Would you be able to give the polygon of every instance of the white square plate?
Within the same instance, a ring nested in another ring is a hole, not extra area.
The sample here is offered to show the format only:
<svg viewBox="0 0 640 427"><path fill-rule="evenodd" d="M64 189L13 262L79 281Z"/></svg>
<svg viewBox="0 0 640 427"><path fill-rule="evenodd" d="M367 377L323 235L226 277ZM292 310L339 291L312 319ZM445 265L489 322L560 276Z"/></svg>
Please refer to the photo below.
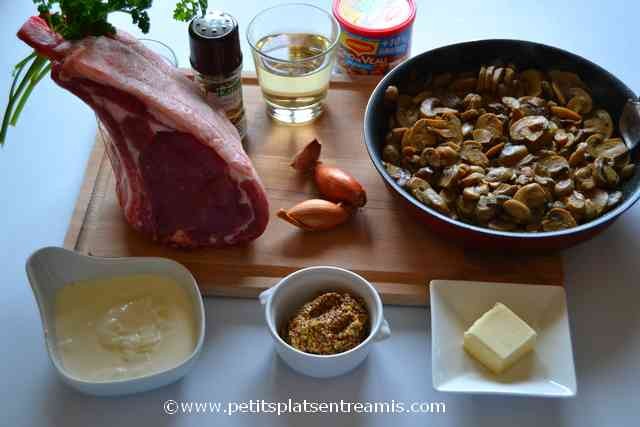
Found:
<svg viewBox="0 0 640 427"><path fill-rule="evenodd" d="M467 393L524 395L548 397L568 397L575 396L577 389L565 291L562 287L479 282L433 280L430 289L432 340L432 375L434 387L437 391ZM503 302L539 333L535 350L501 375L495 375L465 352L463 348L463 334L480 316L493 307L496 302Z"/></svg>

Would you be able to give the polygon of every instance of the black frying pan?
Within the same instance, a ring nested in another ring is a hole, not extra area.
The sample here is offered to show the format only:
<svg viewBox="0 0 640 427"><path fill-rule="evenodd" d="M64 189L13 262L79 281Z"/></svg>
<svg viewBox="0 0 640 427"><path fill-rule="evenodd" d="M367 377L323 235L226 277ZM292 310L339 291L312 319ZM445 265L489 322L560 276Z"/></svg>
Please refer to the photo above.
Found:
<svg viewBox="0 0 640 427"><path fill-rule="evenodd" d="M620 215L632 206L640 197L640 174L637 167L634 176L624 184L622 191L624 195L623 202L614 209L590 222L571 229L552 232L531 233L498 231L473 225L452 219L422 204L397 184L386 172L382 164L381 157L389 114L383 104L384 91L388 85L398 85L401 93L410 90L411 77L427 80L431 75L446 72L477 71L481 65L491 64L497 61L515 64L519 69L536 68L544 71L554 69L576 72L590 88L595 105L607 110L617 125L627 100L638 99L633 91L608 71L586 59L566 51L546 45L521 40L480 40L441 47L418 55L403 62L384 77L374 90L367 105L364 121L364 142L374 165L390 189L399 196L399 201L432 229L470 245L500 249L531 250L562 249L592 237L614 221ZM637 153L633 153L633 161L638 162Z"/></svg>

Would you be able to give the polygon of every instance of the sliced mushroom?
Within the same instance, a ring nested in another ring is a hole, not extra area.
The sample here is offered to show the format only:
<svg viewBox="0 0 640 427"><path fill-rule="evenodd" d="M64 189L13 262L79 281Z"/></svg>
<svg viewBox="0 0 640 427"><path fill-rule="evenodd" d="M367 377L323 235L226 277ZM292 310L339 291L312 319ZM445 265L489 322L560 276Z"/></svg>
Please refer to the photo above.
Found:
<svg viewBox="0 0 640 427"><path fill-rule="evenodd" d="M516 177L515 183L518 185L523 186L528 184L532 182L533 180L533 176L524 174L521 174Z"/></svg>
<svg viewBox="0 0 640 427"><path fill-rule="evenodd" d="M619 204L622 200L623 196L622 192L618 191L614 191L616 192L609 193L606 206L605 208L607 211L613 208Z"/></svg>
<svg viewBox="0 0 640 427"><path fill-rule="evenodd" d="M594 215L588 219L594 218L602 214L606 208L609 196L607 192L601 189L595 188L590 194L589 201L592 203L587 203L593 210L593 212L589 212L590 215Z"/></svg>
<svg viewBox="0 0 640 427"><path fill-rule="evenodd" d="M486 156L490 159L492 159L499 156L505 146L505 143L499 143L490 148L485 152Z"/></svg>
<svg viewBox="0 0 640 427"><path fill-rule="evenodd" d="M497 212L497 208L498 204L495 196L489 194L487 195L482 195L478 201L475 208L475 215L477 220L481 223L486 223L495 217Z"/></svg>
<svg viewBox="0 0 640 427"><path fill-rule="evenodd" d="M568 92L571 97L568 102L567 105L568 108L582 115L590 113L593 107L593 102L591 97L584 89L575 87L576 88L570 88Z"/></svg>
<svg viewBox="0 0 640 427"><path fill-rule="evenodd" d="M413 147L412 142L412 137L413 127L409 127L403 134L401 141L401 147L412 147L418 149L415 147Z"/></svg>
<svg viewBox="0 0 640 427"><path fill-rule="evenodd" d="M481 95L474 93L468 93L463 100L463 105L466 110L474 109L478 109L482 108L483 104L483 99Z"/></svg>
<svg viewBox="0 0 640 427"><path fill-rule="evenodd" d="M469 122L469 124L471 128L471 132L475 127L475 123L480 114L479 110L474 109L470 109L461 113L460 116L461 120L465 122Z"/></svg>
<svg viewBox="0 0 640 427"><path fill-rule="evenodd" d="M569 160L569 164L572 168L583 164L586 160L586 156L589 150L589 145L585 142L581 142L576 148L574 152L570 155Z"/></svg>
<svg viewBox="0 0 640 427"><path fill-rule="evenodd" d="M565 205L567 210L571 213L574 218L578 220L582 218L585 212L585 198L583 194L577 191L573 191L569 196L567 196L562 200Z"/></svg>
<svg viewBox="0 0 640 427"><path fill-rule="evenodd" d="M446 129L448 124L446 119L440 118L424 118L427 122L429 126L433 128L433 130L440 129Z"/></svg>
<svg viewBox="0 0 640 427"><path fill-rule="evenodd" d="M617 138L607 139L598 143L599 140L594 135L587 140L587 144L589 144L589 153L593 158L602 157L608 158L614 161L624 160L628 153L628 148L621 139Z"/></svg>
<svg viewBox="0 0 640 427"><path fill-rule="evenodd" d="M403 161L404 161L413 156L418 154L419 152L415 147L408 145L403 147L402 146L401 155Z"/></svg>
<svg viewBox="0 0 640 427"><path fill-rule="evenodd" d="M521 106L526 105L540 109L544 109L547 104L547 103L544 99L537 96L523 96L519 98L518 99L518 100L521 105Z"/></svg>
<svg viewBox="0 0 640 427"><path fill-rule="evenodd" d="M504 196L513 197L518 190L520 188L516 185L513 185L505 183L499 183L499 185L493 191L496 196Z"/></svg>
<svg viewBox="0 0 640 427"><path fill-rule="evenodd" d="M552 81L552 88L560 104L566 105L570 95L569 90L573 88L584 88L585 85L577 74L570 72L553 70L548 73Z"/></svg>
<svg viewBox="0 0 640 427"><path fill-rule="evenodd" d="M481 66L478 77L476 91L481 92L485 90L485 81L487 72L487 68L485 66Z"/></svg>
<svg viewBox="0 0 640 427"><path fill-rule="evenodd" d="M454 114L447 113L444 116L447 121L447 127L450 131L453 136L449 139L458 144L462 143L463 139L462 127L462 123L458 117Z"/></svg>
<svg viewBox="0 0 640 427"><path fill-rule="evenodd" d="M423 191L429 188L431 188L431 185L425 180L421 178L414 176L413 177L409 179L406 185L407 189L413 192L418 191Z"/></svg>
<svg viewBox="0 0 640 427"><path fill-rule="evenodd" d="M520 79L524 85L525 89L525 93L529 96L540 96L542 92L542 87L541 83L543 79L542 73L538 70L534 69L529 69L524 71L520 75Z"/></svg>
<svg viewBox="0 0 640 427"><path fill-rule="evenodd" d="M455 133L447 126L443 128L437 127L431 127L431 131L440 136L440 138L446 140L455 138ZM427 120L429 119L424 119Z"/></svg>
<svg viewBox="0 0 640 427"><path fill-rule="evenodd" d="M398 88L397 87L393 85L389 85L385 90L384 95L384 102L389 106L395 106L398 100L399 94Z"/></svg>
<svg viewBox="0 0 640 427"><path fill-rule="evenodd" d="M475 165L483 167L487 167L489 164L489 160L486 155L482 151L482 145L474 141L466 141L462 146L460 153L460 159L467 162L472 165Z"/></svg>
<svg viewBox="0 0 640 427"><path fill-rule="evenodd" d="M523 186L517 191L513 197L517 200L523 203L531 208L535 208L543 205L547 200L547 193L540 184L536 183L532 183Z"/></svg>
<svg viewBox="0 0 640 427"><path fill-rule="evenodd" d="M582 121L582 116L578 113L568 108L559 106L555 106L550 108L551 113L563 120L567 120L575 122L579 122Z"/></svg>
<svg viewBox="0 0 640 427"><path fill-rule="evenodd" d="M547 198L550 199L554 193L554 189L556 182L553 178L545 176L535 175L534 178L534 182L537 183L543 187L547 192Z"/></svg>
<svg viewBox="0 0 640 427"><path fill-rule="evenodd" d="M554 189L554 194L558 197L563 197L568 195L572 193L574 189L574 183L572 178L568 178L559 181L555 184Z"/></svg>
<svg viewBox="0 0 640 427"><path fill-rule="evenodd" d="M458 196L457 192L449 189L442 189L439 194L443 199L449 208L451 210L455 208L455 203Z"/></svg>
<svg viewBox="0 0 640 427"><path fill-rule="evenodd" d="M526 165L531 165L538 160L538 156L531 154L527 154L525 157L520 160L516 166L519 167L528 166Z"/></svg>
<svg viewBox="0 0 640 427"><path fill-rule="evenodd" d="M508 65L505 69L503 80L504 84L508 86L512 86L513 85L513 81L515 77L516 73L515 72L515 66L511 65Z"/></svg>
<svg viewBox="0 0 640 427"><path fill-rule="evenodd" d="M584 121L584 127L585 131L592 133L599 133L603 135L605 139L610 139L613 133L614 125L611 117L607 111L602 109L600 109L595 111L592 117Z"/></svg>
<svg viewBox="0 0 640 427"><path fill-rule="evenodd" d="M520 162L529 152L525 145L520 145L506 144L502 150L498 159L499 163L505 166L509 167L514 166Z"/></svg>
<svg viewBox="0 0 640 427"><path fill-rule="evenodd" d="M422 151L421 156L422 162L425 166L427 165L435 169L438 169L442 167L441 159L440 158L439 152L437 152L435 148L431 147L427 147Z"/></svg>
<svg viewBox="0 0 640 427"><path fill-rule="evenodd" d="M466 176L462 179L460 181L460 185L464 187L474 186L479 184L484 178L484 174L479 172L473 172Z"/></svg>
<svg viewBox="0 0 640 427"><path fill-rule="evenodd" d="M400 151L396 145L390 144L386 144L383 150L382 156L383 160L387 162L394 163L399 161L401 156Z"/></svg>
<svg viewBox="0 0 640 427"><path fill-rule="evenodd" d="M565 175L569 172L570 168L568 161L563 157L559 155L554 154L542 158L538 161L538 165L542 170L546 172L546 175L553 177L561 176Z"/></svg>
<svg viewBox="0 0 640 427"><path fill-rule="evenodd" d="M595 181L593 177L593 164L587 164L587 165L579 169L574 172L574 177L575 185L578 190L587 192L593 190L595 187Z"/></svg>
<svg viewBox="0 0 640 427"><path fill-rule="evenodd" d="M479 166L475 165L470 165L467 170L467 174L476 173L486 174L485 173L486 171L484 167Z"/></svg>
<svg viewBox="0 0 640 427"><path fill-rule="evenodd" d="M485 91L489 92L493 91L491 86L493 79L493 75L495 68L495 66L489 66L486 68L485 79L483 86Z"/></svg>
<svg viewBox="0 0 640 427"><path fill-rule="evenodd" d="M500 84L503 78L504 74L505 68L499 66L495 68L493 73L492 80L490 83L491 87L491 91L495 93L497 91Z"/></svg>
<svg viewBox="0 0 640 427"><path fill-rule="evenodd" d="M503 104L512 109L516 109L520 108L520 103L517 98L506 96L501 98L501 100Z"/></svg>
<svg viewBox="0 0 640 427"><path fill-rule="evenodd" d="M425 119L420 119L415 123L410 132L404 132L407 136L406 140L403 138L402 146L409 145L415 147L418 151L422 151L426 147L436 145L438 139Z"/></svg>
<svg viewBox="0 0 640 427"><path fill-rule="evenodd" d="M554 134L554 140L560 148L568 149L573 146L576 138L574 134L569 132L564 129L560 128Z"/></svg>
<svg viewBox="0 0 640 427"><path fill-rule="evenodd" d="M411 173L405 169L399 167L390 163L384 162L383 164L388 174L392 178L402 187L406 186L407 182L411 177Z"/></svg>
<svg viewBox="0 0 640 427"><path fill-rule="evenodd" d="M438 185L443 188L452 188L453 186L457 185L459 172L459 165L454 165L444 169L440 178L438 182Z"/></svg>
<svg viewBox="0 0 640 427"><path fill-rule="evenodd" d="M554 98L554 95L553 88L550 82L544 79L541 83L543 94L545 98L552 99Z"/></svg>
<svg viewBox="0 0 640 427"><path fill-rule="evenodd" d="M461 132L462 131L463 138L471 136L474 129L474 125L470 123L466 123L466 122L462 124Z"/></svg>
<svg viewBox="0 0 640 427"><path fill-rule="evenodd" d="M552 208L549 212L541 224L544 231L556 231L571 228L577 226L577 224L574 218L570 212L565 209L559 208Z"/></svg>
<svg viewBox="0 0 640 427"><path fill-rule="evenodd" d="M503 123L498 116L492 113L485 113L478 118L476 122L476 129L484 129L488 130L492 133L494 137L499 137L503 135Z"/></svg>
<svg viewBox="0 0 640 427"><path fill-rule="evenodd" d="M523 223L529 222L531 219L531 211L527 205L518 200L514 199L511 199L504 202L503 208L511 217L515 218L516 222Z"/></svg>
<svg viewBox="0 0 640 427"><path fill-rule="evenodd" d="M510 135L513 140L518 141L523 141L525 140L533 142L537 141L543 134L549 124L548 120L543 116L526 116L512 124L510 130Z"/></svg>
<svg viewBox="0 0 640 427"><path fill-rule="evenodd" d="M403 157L402 163L403 167L404 167L412 171L416 170L424 165L422 161L421 156L417 154L407 156Z"/></svg>
<svg viewBox="0 0 640 427"><path fill-rule="evenodd" d="M458 152L449 146L440 146L435 149L440 161L440 163L443 167L450 166L456 163L459 157Z"/></svg>
<svg viewBox="0 0 640 427"><path fill-rule="evenodd" d="M626 180L632 177L634 173L635 169L635 165L631 163L630 163L626 165L621 169L621 177L625 180Z"/></svg>
<svg viewBox="0 0 640 427"><path fill-rule="evenodd" d="M494 136L493 132L490 131L486 129L474 129L472 133L473 139L481 144L489 144L492 140Z"/></svg>
<svg viewBox="0 0 640 427"><path fill-rule="evenodd" d="M487 112L495 114L502 120L506 120L507 116L509 112L507 107L501 103L497 102L490 102L486 107Z"/></svg>
<svg viewBox="0 0 640 427"><path fill-rule="evenodd" d="M605 188L614 188L620 183L620 178L614 167L614 163L613 159L604 157L599 157L594 161L593 168L593 175L596 185Z"/></svg>
<svg viewBox="0 0 640 427"><path fill-rule="evenodd" d="M404 107L399 105L395 115L396 120L400 127L411 127L419 118L419 110L413 106L408 106Z"/></svg>
<svg viewBox="0 0 640 427"><path fill-rule="evenodd" d="M554 94L556 98L560 104L565 105L567 102L566 96L563 92L563 88L560 83L556 82L557 81L552 81L551 86Z"/></svg>
<svg viewBox="0 0 640 427"><path fill-rule="evenodd" d="M505 167L497 167L495 168L491 168L486 175L485 178L487 182L509 182L515 177L515 173L513 169Z"/></svg>
<svg viewBox="0 0 640 427"><path fill-rule="evenodd" d="M436 191L431 188L427 188L421 191L416 191L414 194L417 199L422 202L426 205L442 213L447 214L449 213L449 207L445 201Z"/></svg>
<svg viewBox="0 0 640 427"><path fill-rule="evenodd" d="M436 174L435 170L429 166L423 166L415 172L414 177L417 177L422 179L430 183L431 184L435 178Z"/></svg>
<svg viewBox="0 0 640 427"><path fill-rule="evenodd" d="M420 114L424 117L429 118L437 117L437 113L433 110L436 106L440 105L440 99L433 97L425 98L420 105Z"/></svg>
<svg viewBox="0 0 640 427"><path fill-rule="evenodd" d="M480 184L482 185L464 187L462 195L465 199L472 200L476 201L480 199L481 196L489 193L489 187L485 184Z"/></svg>

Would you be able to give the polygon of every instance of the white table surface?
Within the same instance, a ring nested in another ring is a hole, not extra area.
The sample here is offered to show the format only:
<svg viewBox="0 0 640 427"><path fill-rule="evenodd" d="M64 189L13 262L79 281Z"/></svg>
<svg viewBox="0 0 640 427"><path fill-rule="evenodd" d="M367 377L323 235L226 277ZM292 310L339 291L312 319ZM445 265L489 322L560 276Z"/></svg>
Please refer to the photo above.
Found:
<svg viewBox="0 0 640 427"><path fill-rule="evenodd" d="M121 398L98 399L80 395L61 384L48 364L36 307L24 273L24 260L34 250L45 245L61 245L72 211L95 134L95 116L83 103L47 80L37 89L17 128L11 129L8 143L0 152L0 283L3 289L0 298L0 424L8 426L104 426L125 425L148 426L245 425L338 426L369 425L523 426L638 425L638 384L640 380L640 292L638 255L640 251L640 204L600 236L564 254L578 384L578 397L566 400L449 395L434 391L431 384L429 311L421 308L385 307L394 334L390 340L376 346L366 363L350 375L331 380L314 380L293 373L275 356L258 301L209 298L206 302L208 320L206 345L196 371L179 383L148 393ZM610 70L638 92L640 87L637 33L638 3L633 1L439 1L419 0L419 12L414 31L414 53L453 42L490 37L523 38L551 44L579 53ZM300 401L445 401L447 414L350 416L346 415L269 416L165 415L161 406L166 399L231 402L253 400L281 401L290 397ZM17 28L34 10L30 1L0 0L0 98L3 104L9 87L11 66L29 50L13 36ZM176 50L183 65L187 64L187 37L184 25L171 21L169 10L175 2L157 1L152 14L152 37L169 42ZM216 1L209 2L236 15L243 30L255 12L278 1ZM125 28L131 28L124 16L114 21ZM329 0L312 2L328 8ZM244 66L253 67L247 55Z"/></svg>

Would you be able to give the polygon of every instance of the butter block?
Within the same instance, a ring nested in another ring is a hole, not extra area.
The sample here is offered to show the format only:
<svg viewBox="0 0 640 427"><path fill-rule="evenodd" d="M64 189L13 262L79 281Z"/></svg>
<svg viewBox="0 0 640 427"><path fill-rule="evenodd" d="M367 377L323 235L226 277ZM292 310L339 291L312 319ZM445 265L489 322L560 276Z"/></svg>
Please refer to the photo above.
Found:
<svg viewBox="0 0 640 427"><path fill-rule="evenodd" d="M464 348L467 352L492 371L497 374L506 370L534 348L537 335L535 331L523 320L502 303L496 303L494 307L479 318L464 334Z"/></svg>

